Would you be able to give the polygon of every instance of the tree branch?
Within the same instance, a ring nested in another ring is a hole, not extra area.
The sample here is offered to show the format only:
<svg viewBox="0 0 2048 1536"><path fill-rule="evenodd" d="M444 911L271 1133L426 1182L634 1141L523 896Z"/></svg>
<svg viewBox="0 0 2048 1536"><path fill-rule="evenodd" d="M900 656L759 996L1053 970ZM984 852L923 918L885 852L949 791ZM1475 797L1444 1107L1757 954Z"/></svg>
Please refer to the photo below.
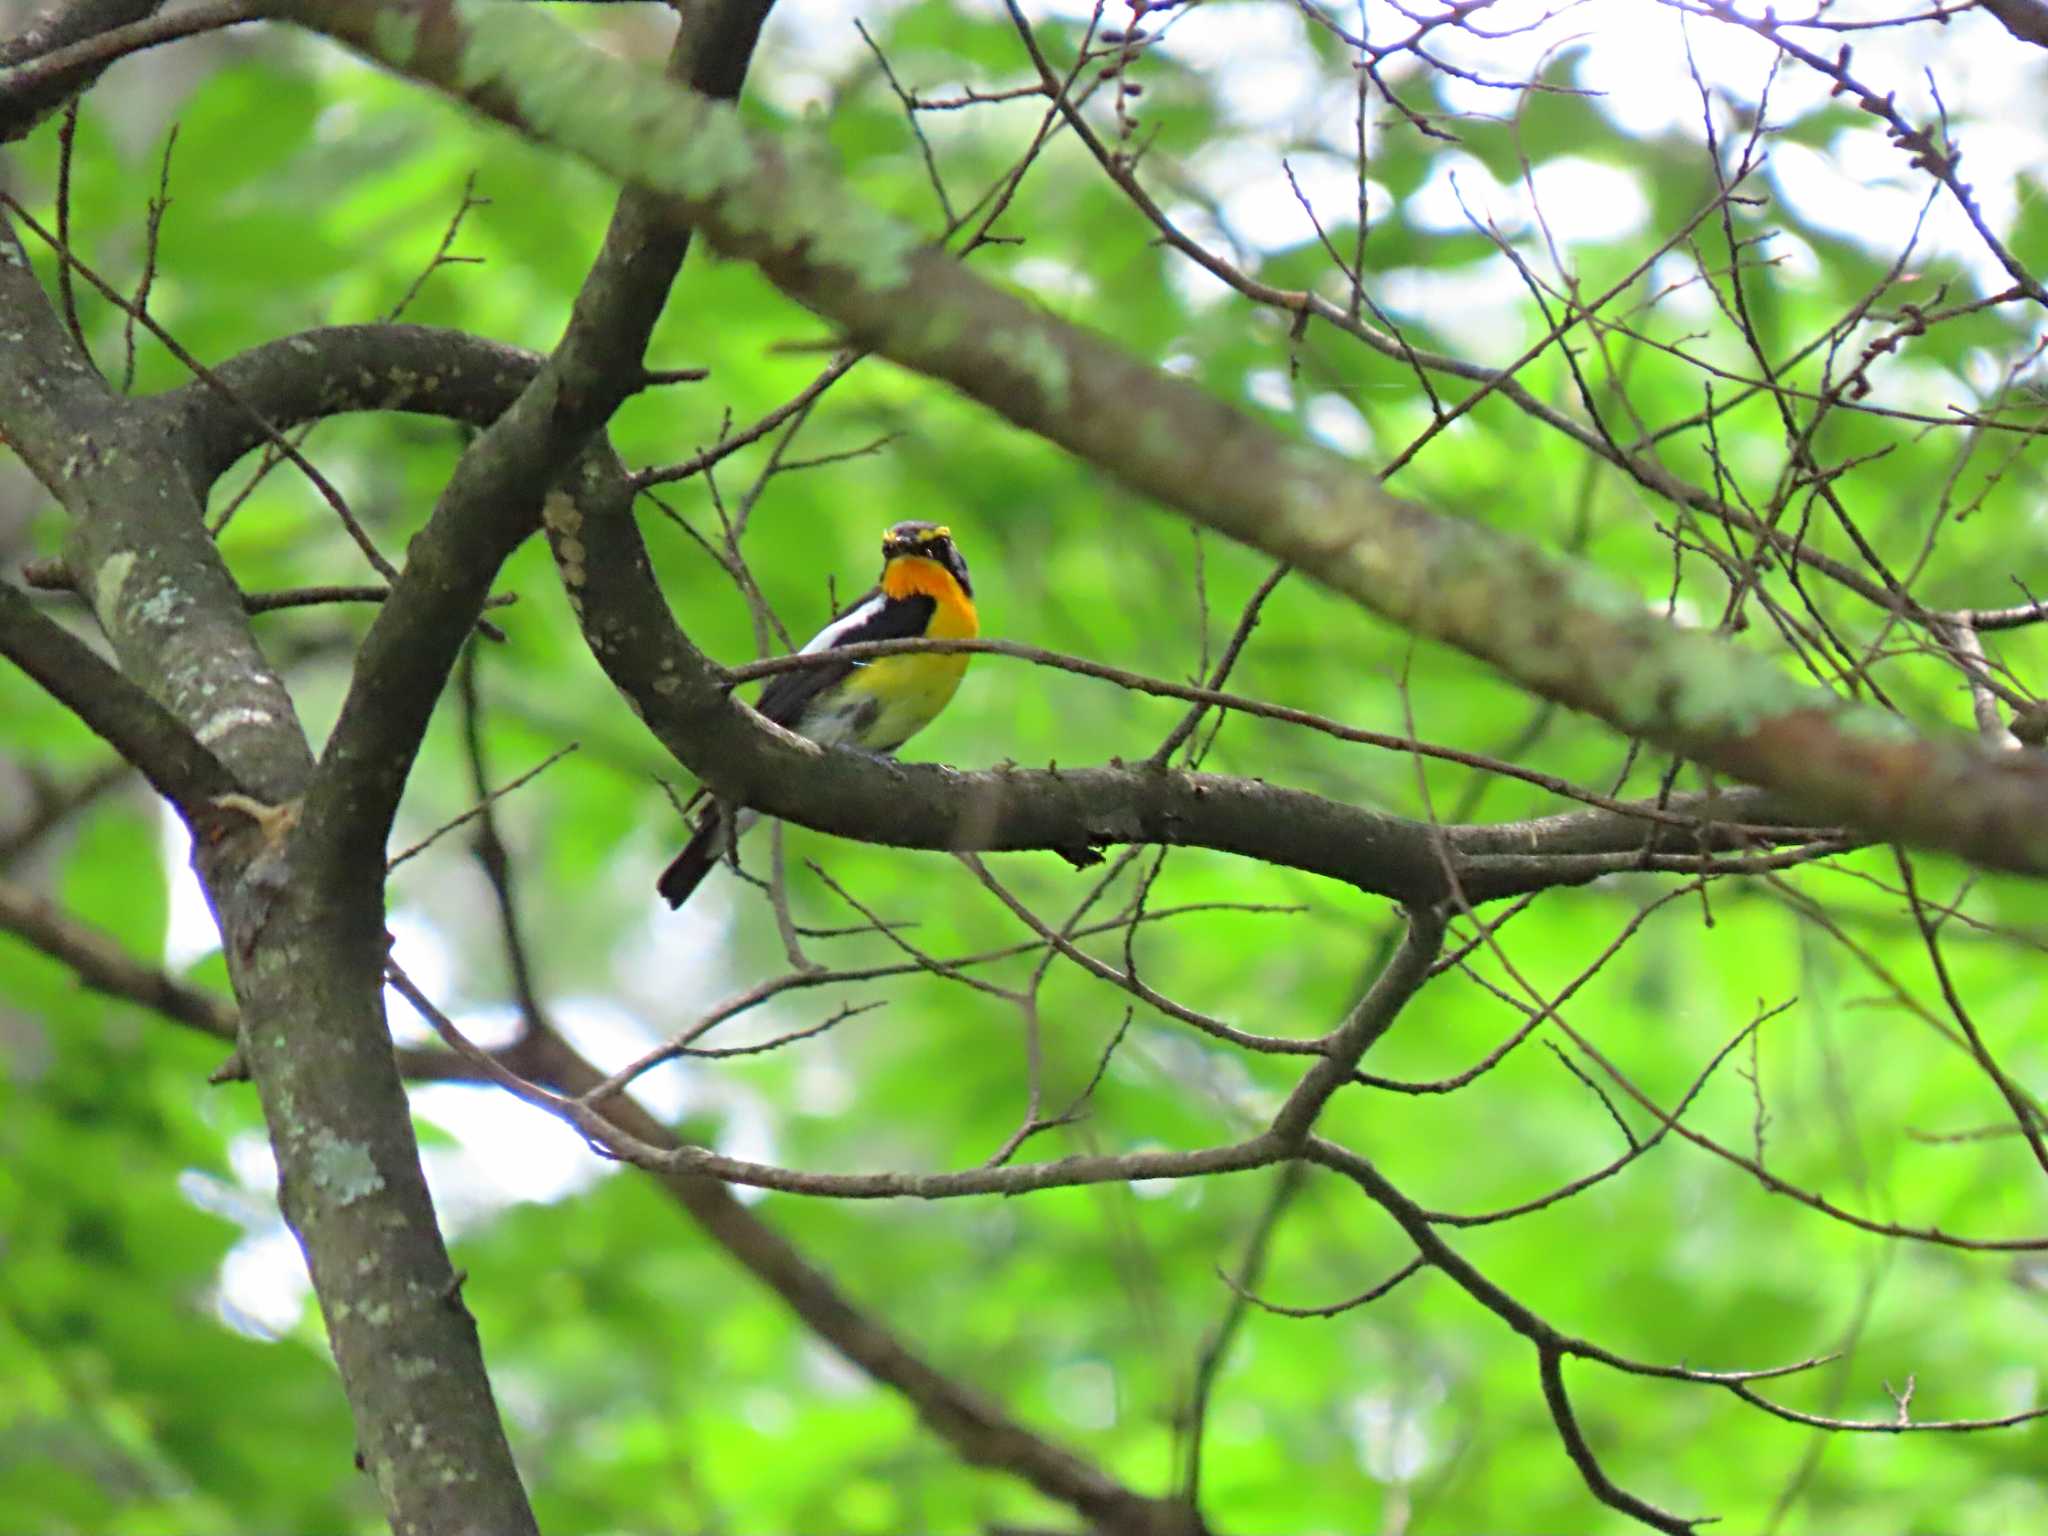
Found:
<svg viewBox="0 0 2048 1536"><path fill-rule="evenodd" d="M0 583L0 652L106 741L194 826L207 817L211 799L241 790L233 775L176 717L54 621L38 611L31 600L15 588Z"/></svg>
<svg viewBox="0 0 2048 1536"><path fill-rule="evenodd" d="M259 1091L279 1172L279 1204L305 1254L357 1430L360 1453L399 1532L483 1529L515 1536L535 1530L420 1168L418 1146L392 1059L381 1005L382 909L375 901L354 901L298 864L292 805L313 764L289 694L254 642L240 591L204 526L199 495L164 441L160 411L113 395L58 321L9 228L0 235L0 432L70 515L65 552L130 684L155 700L248 790L225 797L247 814L230 836L195 838L195 862L218 922L242 1014L241 1048Z"/></svg>
<svg viewBox="0 0 2048 1536"><path fill-rule="evenodd" d="M0 875L6 871L75 813L127 781L134 771L126 760L116 755L83 775L55 783L30 769L28 803L16 805L19 817L0 834Z"/></svg>
<svg viewBox="0 0 2048 1536"><path fill-rule="evenodd" d="M306 801L306 841L368 891L382 879L380 848L435 703L502 562L537 527L543 495L646 377L641 357L691 239L689 227L663 220L656 200L631 186L621 195L603 245L583 285L559 344L518 395L465 451L360 649L348 693ZM716 97L735 97L772 0L723 0L680 29L669 63L669 73ZM688 101L705 98L672 86Z"/></svg>
<svg viewBox="0 0 2048 1536"><path fill-rule="evenodd" d="M1442 851L1447 845L1467 899L1480 903L1676 859L1812 837L1780 799L1752 790L1628 805L1590 796L1600 808L1510 823L1441 828L1250 780L1141 766L1038 771L1008 768L972 774L822 751L772 728L728 696L732 679L678 633L630 516L634 480L601 445L586 454L552 506L550 535L574 591L593 653L677 758L733 800L803 824L875 842L961 851L1072 849L1116 841L1205 846L1337 878L1403 902L1428 905L1447 894ZM322 328L262 345L214 370L274 422L287 426L351 410L391 409L476 422L494 420L542 366L539 356L456 332L404 325ZM200 386L185 386L153 402L189 474L204 484L262 441L243 414ZM1407 738L1347 729L1295 711L992 642L964 648L1014 653L1183 697L1225 703L1404 752L1417 748ZM1546 787L1572 794L1572 785L1537 776Z"/></svg>
<svg viewBox="0 0 2048 1536"><path fill-rule="evenodd" d="M1399 948L1346 1019L1328 1038L1322 1058L1302 1077L1272 1121L1272 1133L1290 1147L1301 1147L1330 1096L1351 1081L1360 1059L1393 1023L1399 1012L1432 975L1432 965L1442 948L1447 916L1440 907L1410 908L1405 914L1408 927Z"/></svg>
<svg viewBox="0 0 2048 1536"><path fill-rule="evenodd" d="M1697 760L1795 796L1809 818L1958 853L1989 866L2048 875L2048 763L1996 755L1954 732L1911 736L1892 717L1818 693L1718 636L1666 623L1639 594L1590 569L1476 524L1393 499L1339 456L1292 439L979 278L848 194L828 169L790 157L725 109L634 73L539 16L494 12L489 32L470 33L453 17L419 30L395 2L341 7L304 0L279 10L633 184L667 195L672 217L703 232L723 254L751 261L790 296L841 324L847 340L943 381L1152 497L1229 536L1264 550L1407 628L1490 662L1521 685Z"/></svg>
<svg viewBox="0 0 2048 1536"><path fill-rule="evenodd" d="M0 66L20 66L145 19L158 9L163 0L64 0L40 16L27 30L0 43ZM34 90L8 90L0 111L0 142L22 139L41 120L97 77L101 64L89 64L55 78L41 79Z"/></svg>
<svg viewBox="0 0 2048 1536"><path fill-rule="evenodd" d="M1657 1530L1676 1536L1690 1536L1703 1521L1676 1516L1622 1489L1604 1472L1579 1424L1562 1379L1562 1352L1553 1347L1538 1346L1539 1372L1546 1404L1563 1443L1589 1490L1602 1502Z"/></svg>
<svg viewBox="0 0 2048 1536"><path fill-rule="evenodd" d="M143 14L125 25L98 26L62 46L36 51L0 78L0 143L21 138L67 97L86 89L110 63L141 50L262 18L263 10L245 0L213 0L166 17L147 15L161 0L140 4L127 0L93 7L111 22L123 14ZM9 49L0 49L0 62L12 62ZM76 4L72 12L86 12L90 7Z"/></svg>
<svg viewBox="0 0 2048 1536"><path fill-rule="evenodd" d="M1177 842L1225 849L1334 876L1403 900L1430 901L1443 895L1441 861L1425 824L1357 810L1302 793L1223 777L1113 768L961 775L921 766L873 764L851 754L791 753L785 738L724 698L727 676L675 634L637 536L622 519L632 486L614 463L600 454L587 458L557 515L570 564L586 577L585 623L600 658L684 762L738 798L794 820L874 841L957 848L1077 847L1097 839ZM218 371L275 418L294 422L348 409L393 408L474 420L490 417L538 364L535 356L449 332L406 326L323 329L269 344L221 365ZM1676 796L1669 804L1448 830L1468 895L1482 901L1632 866L1657 854L1740 847L1745 827L1791 833L1779 804L1752 791L1716 798ZM192 474L205 478L258 444L239 413L222 409L209 393L188 386L161 401ZM903 814L905 774L928 815ZM1346 735L1408 750L1407 739L1354 731ZM1242 704L1282 718L1314 719L1247 699ZM1130 674L1090 667L1122 683Z"/></svg>
<svg viewBox="0 0 2048 1536"><path fill-rule="evenodd" d="M1154 1510L1169 1503L1137 1495L1084 1458L1010 1417L1001 1406L933 1365L874 1315L864 1311L784 1237L737 1200L722 1181L674 1169L649 1169L679 1206L738 1263L779 1297L802 1322L868 1374L907 1397L924 1423L970 1464L1010 1473L1096 1522L1104 1531L1139 1536L1168 1530ZM535 1038L527 1059L535 1073L573 1096L588 1093L604 1081L602 1074L551 1031ZM675 1134L635 1100L623 1095L606 1100L605 1119L640 1144L661 1154L681 1154L686 1150Z"/></svg>
<svg viewBox="0 0 2048 1536"><path fill-rule="evenodd" d="M0 309L10 321L0 336L0 379L6 379L8 397L0 421L8 443L71 515L65 559L128 680L156 699L228 767L251 793L279 803L298 791L311 761L289 696L254 643L234 580L201 525L198 499L161 442L153 412L129 407L79 355L9 231L0 234Z"/></svg>
<svg viewBox="0 0 2048 1536"><path fill-rule="evenodd" d="M232 1045L237 1037L238 1011L231 1000L187 983L134 958L110 935L68 916L56 904L18 885L0 880L0 927L71 968L82 984L103 995L138 1004Z"/></svg>
<svg viewBox="0 0 2048 1536"><path fill-rule="evenodd" d="M1980 8L1992 15L2014 38L2048 48L2048 0L1979 0Z"/></svg>
<svg viewBox="0 0 2048 1536"><path fill-rule="evenodd" d="M715 1180L657 1173L658 1182L690 1219L742 1267L783 1300L800 1321L880 1383L905 1395L927 1425L973 1464L1012 1474L1097 1522L1105 1531L1153 1536L1153 1501L1133 1493L1081 1457L1009 1417L1001 1407L927 1361L878 1317L860 1308L821 1270ZM8 931L73 970L83 984L231 1044L238 1038L238 1013L231 1000L179 980L130 956L112 937L70 916L34 893L0 880L0 931ZM493 1056L509 1068L581 1096L604 1083L603 1075L556 1033L532 999L528 1004L529 1034ZM486 1076L475 1063L449 1050L398 1049L394 1054L399 1070L410 1080L479 1082ZM608 1099L607 1116L651 1147L679 1147L673 1132L631 1097Z"/></svg>

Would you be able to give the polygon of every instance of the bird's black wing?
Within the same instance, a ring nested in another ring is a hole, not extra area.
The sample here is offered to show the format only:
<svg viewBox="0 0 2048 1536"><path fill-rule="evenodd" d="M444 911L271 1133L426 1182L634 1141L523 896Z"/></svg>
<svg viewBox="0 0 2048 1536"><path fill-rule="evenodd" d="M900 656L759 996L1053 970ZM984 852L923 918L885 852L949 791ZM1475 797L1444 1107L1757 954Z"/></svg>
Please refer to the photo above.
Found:
<svg viewBox="0 0 2048 1536"><path fill-rule="evenodd" d="M804 649L806 653L827 652L847 644L922 636L926 633L937 604L932 597L920 594L905 598L887 598L877 587L828 624ZM810 702L845 680L861 662L845 660L782 673L770 679L755 707L758 712L786 728L797 729ZM691 839L659 879L658 890L673 908L681 905L723 855L729 838L717 805L706 805L698 814Z"/></svg>
<svg viewBox="0 0 2048 1536"><path fill-rule="evenodd" d="M844 645L921 636L926 633L937 604L933 598L920 594L905 598L887 598L878 588L869 592L835 619L804 648L804 653L828 652ZM819 695L843 682L861 662L844 661L783 672L770 679L755 707L758 712L786 728L796 729L807 705Z"/></svg>

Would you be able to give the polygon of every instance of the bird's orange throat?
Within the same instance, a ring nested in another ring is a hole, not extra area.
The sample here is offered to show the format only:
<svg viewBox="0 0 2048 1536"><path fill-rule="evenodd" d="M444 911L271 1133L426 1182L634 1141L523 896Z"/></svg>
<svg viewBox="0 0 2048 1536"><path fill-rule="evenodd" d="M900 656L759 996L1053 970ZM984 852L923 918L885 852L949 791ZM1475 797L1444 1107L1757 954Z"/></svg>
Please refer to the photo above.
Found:
<svg viewBox="0 0 2048 1536"><path fill-rule="evenodd" d="M972 638L978 634L978 617L973 602L947 567L936 561L912 555L900 555L888 561L881 578L881 589L888 598L903 599L920 595L932 597L936 604L927 635L933 638Z"/></svg>

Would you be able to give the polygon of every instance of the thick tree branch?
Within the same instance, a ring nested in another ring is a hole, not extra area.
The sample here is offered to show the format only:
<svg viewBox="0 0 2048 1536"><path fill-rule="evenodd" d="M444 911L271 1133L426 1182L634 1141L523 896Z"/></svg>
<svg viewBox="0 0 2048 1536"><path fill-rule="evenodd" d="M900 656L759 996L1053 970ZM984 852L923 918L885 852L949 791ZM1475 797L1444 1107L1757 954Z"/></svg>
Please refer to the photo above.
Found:
<svg viewBox="0 0 2048 1536"><path fill-rule="evenodd" d="M12 67L146 17L159 7L160 0L60 0L43 11L32 24L17 35L0 42L0 66Z"/></svg>
<svg viewBox="0 0 2048 1536"><path fill-rule="evenodd" d="M0 427L8 443L71 515L65 560L112 646L122 674L167 707L250 791L276 803L296 794L311 763L291 700L254 643L235 583L200 523L198 499L157 435L151 413L127 407L77 351L9 232L0 238L0 310L9 320L0 338L0 375L9 387Z"/></svg>
<svg viewBox="0 0 2048 1536"><path fill-rule="evenodd" d="M2048 0L1979 0L1981 8L1989 13L2017 39L2048 48Z"/></svg>
<svg viewBox="0 0 2048 1536"><path fill-rule="evenodd" d="M1491 530L1394 499L1339 456L1281 436L1248 416L982 280L848 194L829 169L743 127L734 114L612 61L541 17L492 11L488 30L468 32L458 12L437 12L428 26L399 3L334 6L311 0L279 9L635 185L668 195L671 212L726 254L751 261L790 296L840 324L849 341L948 383L1132 486L1229 536L1260 548L1408 628L1486 660L1526 687L1688 756L1794 796L1809 818L1958 853L1992 867L2048 874L2048 760L1993 754L1956 732L1914 736L1892 718L1818 693L1720 637L1666 623L1642 596L1592 570Z"/></svg>
<svg viewBox="0 0 2048 1536"><path fill-rule="evenodd" d="M281 1203L305 1250L358 1427L363 1457L399 1535L475 1529L515 1536L535 1529L429 1200L382 1013L384 840L427 718L504 556L531 531L545 487L645 376L636 360L666 293L684 242L639 240L629 195L556 354L466 454L365 639L339 719L316 770L280 687L277 711L230 719L271 752L289 753L267 779L247 774L273 802L304 790L304 805L245 871L207 870L244 1013L241 1053L262 1095L281 1174ZM42 440L31 465L58 492L75 462L106 465L80 430L97 412L141 439L113 462L154 480L74 511L85 546L71 554L130 674L215 693L216 672L166 666L165 653L214 622L216 653L237 642L254 654L240 597L205 532L190 481L164 462L156 412L115 403L49 324L19 350L39 349L24 418ZM133 525L153 560L164 545L213 581L204 593L168 583L135 595L133 612L116 602L140 557L133 547L105 548ZM705 15L708 68L733 68L716 43L740 17L744 60L766 7L757 0L734 0ZM17 308L45 308L17 248L0 280L25 289Z"/></svg>
<svg viewBox="0 0 2048 1536"><path fill-rule="evenodd" d="M19 138L66 98L86 88L107 65L131 53L261 18L263 10L246 0L213 0L169 16L152 16L87 34L61 47L40 52L0 77L0 142ZM130 11L155 9L128 1L120 9ZM115 8L102 5L101 9L113 15Z"/></svg>
<svg viewBox="0 0 2048 1536"><path fill-rule="evenodd" d="M588 452L550 507L551 534L598 660L676 757L731 799L807 825L870 841L955 850L1074 849L1117 841L1204 846L1329 876L1404 902L1428 905L1448 894L1442 853L1448 848L1466 898L1478 902L1812 834L1796 822L1781 798L1754 791L1674 797L1662 805L1574 812L1511 823L1441 829L1252 780L1135 765L1040 772L1008 768L969 774L822 751L776 730L731 699L728 676L678 633L631 518L633 480L601 445ZM350 410L392 409L484 423L496 417L541 366L538 356L452 331L395 325L326 328L271 342L220 364L216 372L279 424L292 424ZM262 441L243 416L199 386L158 397L166 432L195 480L206 483Z"/></svg>
<svg viewBox="0 0 2048 1536"><path fill-rule="evenodd" d="M360 1452L400 1536L480 1528L515 1536L534 1528L428 1195L381 1008L382 912L375 902L350 902L297 866L291 803L306 785L313 762L289 695L255 644L239 590L204 527L196 487L164 442L160 411L113 395L58 321L9 230L0 243L0 432L69 513L65 561L91 602L128 683L153 699L245 787L233 835L195 838L195 862L218 920L241 1011L241 1050L260 1093L280 1176L279 1203L305 1253L357 1429Z"/></svg>
<svg viewBox="0 0 2048 1536"><path fill-rule="evenodd" d="M346 699L307 798L307 843L368 891L382 879L381 846L432 710L500 565L537 526L542 496L647 376L640 358L691 240L688 228L663 219L657 199L630 186L621 196L606 236L555 351L503 411L465 451L426 526L410 546L405 570L363 642ZM680 29L669 72L714 97L735 97L772 0L723 0ZM706 99L675 87L683 100Z"/></svg>
<svg viewBox="0 0 2048 1536"><path fill-rule="evenodd" d="M17 67L88 42L99 36L139 22L158 9L163 0L65 0L45 12L25 31L0 43L0 66ZM19 139L68 98L89 85L106 62L89 60L58 73L38 75L31 84L8 76L0 90L0 142Z"/></svg>
<svg viewBox="0 0 2048 1536"><path fill-rule="evenodd" d="M12 586L0 584L0 651L131 763L193 825L206 818L211 799L240 791L234 776L179 720L52 619L37 611L32 601Z"/></svg>
<svg viewBox="0 0 2048 1536"><path fill-rule="evenodd" d="M1745 846L1728 822L1785 824L1782 800L1757 792L1675 799L1667 808L1723 827L1682 828L1603 808L1499 826L1446 828L1361 809L1259 781L1144 766L964 773L825 750L767 724L731 698L721 674L675 627L630 517L630 492L615 468L592 456L580 466L574 491L550 503L549 535L595 656L666 747L731 800L829 831L897 845L961 850L1076 849L1135 842L1208 847L1336 878L1412 905L1431 905L1447 896L1446 848L1467 900L1485 901L1679 858L1690 862L1704 849Z"/></svg>

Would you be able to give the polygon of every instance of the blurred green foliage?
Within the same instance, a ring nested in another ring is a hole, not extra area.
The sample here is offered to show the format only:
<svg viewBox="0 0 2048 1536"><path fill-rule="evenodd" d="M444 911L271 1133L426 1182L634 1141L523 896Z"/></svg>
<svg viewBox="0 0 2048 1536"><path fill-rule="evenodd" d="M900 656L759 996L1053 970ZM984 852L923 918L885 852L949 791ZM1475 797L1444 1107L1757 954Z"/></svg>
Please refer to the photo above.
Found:
<svg viewBox="0 0 2048 1536"><path fill-rule="evenodd" d="M50 1533L366 1532L379 1525L313 1313L280 1271L228 1264L277 1240L252 1093L204 1085L220 1046L74 988L61 966L0 940L0 1504L12 1527ZM899 1400L835 1359L643 1180L595 1161L523 1112L474 1113L486 1090L441 1089L429 1164L544 1529L553 1532L958 1531L1065 1517L1012 1481L961 1466ZM246 34L180 45L191 72L143 84L156 55L119 65L85 103L71 217L85 259L131 285L170 127L178 128L151 310L204 360L307 327L386 316L427 266L473 174L478 206L405 316L545 349L605 228L611 191L588 173L300 38ZM1716 1073L1687 1122L1854 1211L1976 1236L2041 1230L2040 1177L2014 1138L1923 1143L1996 1120L1999 1101L1956 1046L1888 853L1871 851L1664 905L1564 1010L1571 1027L1666 1107L1759 1009L1794 1003ZM1750 1368L1840 1349L1842 1361L1776 1387L1804 1410L1884 1420L1909 1377L1922 1418L2002 1414L2034 1403L2047 1328L2035 1260L1888 1242L1823 1219L1674 1138L1610 1183L1526 1219L1452 1234L1462 1252L1562 1328L1652 1360ZM1273 1175L931 1205L762 1199L757 1209L927 1355L1139 1487L1159 1491L1176 1475L1192 1369ZM975 568L988 632L1179 679L1199 673L1266 569L929 385L868 361L829 394L787 452L795 460L882 447L766 481L743 547L765 595L799 641L869 580L880 526L912 515L950 522ZM1367 1309L1319 1322L1250 1314L1216 1385L1202 1488L1219 1531L1608 1531L1545 1417L1530 1350L1446 1281L1424 1274ZM785 964L767 904L722 873L682 917L656 910L650 884L680 828L655 780L676 777L582 649L544 550L529 545L504 572L506 644L480 657L489 762L501 781L572 739L583 749L501 807L541 984L571 1033L608 1066ZM989 1156L1023 1114L1025 1049L1016 1009L931 976L793 994L727 1032L764 1038L880 996L888 1004L794 1050L656 1073L649 1091L732 1150L821 1170L954 1168ZM1343 420L1365 474L1431 421L1409 365L1219 295L1061 135L1031 169L976 268L1303 434ZM1624 1487L1742 1531L1991 1534L2048 1521L2044 1430L1961 1436L1818 1436L1712 1392L1573 1368L1586 1433ZM1713 195L1697 128L1631 135L1591 96L1548 93L1429 138L1376 103L1370 115L1368 286L1413 344L1502 364L1549 322L1483 229L1421 217L1417 199L1450 172L1502 184L1568 154L1624 172L1645 212L1624 234L1567 244L1562 274L1533 227L1503 229L1552 291L1604 292ZM1757 196L1633 279L1614 309L1685 357L1612 329L1574 337L1587 395L1553 347L1519 375L1539 398L1628 442L1739 393L1756 360L1694 277L1745 243L1757 329L1776 359L1818 337L1882 282L1905 230L1848 238L1762 177ZM1654 793L1668 765L1292 578L1269 605L1231 686L1347 721L1494 753L1609 793ZM1929 604L1998 606L2046 588L2033 439L1835 411L1814 440L1873 543ZM1312 1035L1338 1018L1399 922L1383 900L1216 854L1166 858L1151 903L1281 903L1295 912L1198 911L1144 929L1134 953L1152 986L1253 1030ZM1340 1096L1324 1123L1432 1209L1471 1213L1527 1199L1601 1165L1656 1123L1633 1103L1606 1110L1546 1044L1594 1074L1585 1050L1549 1029L1460 1094ZM1495 394L1402 470L1400 490L1597 561L1661 603L1672 595L1671 507ZM651 355L713 376L629 403L612 435L630 463L683 459L801 389L832 338L749 270L692 255ZM936 232L937 205L899 105L842 18L791 7L772 22L747 112L777 130L824 138L863 194ZM1141 1009L1084 1118L1024 1154L1213 1143L1271 1110L1296 1068L1223 1049ZM1089 681L987 659L911 754L968 766L1142 758L1181 711ZM2014 1077L2046 1082L2040 888L1920 860L1958 989ZM1404 814L1507 820L1560 808L1530 786L1233 718L1205 764ZM1024 932L945 855L860 848L792 829L790 897L805 925L856 922L808 860L940 956L1016 943ZM140 789L111 794L15 868L147 958L163 955L176 869ZM455 837L397 875L393 909L458 1015L503 1018L510 985L481 875ZM391 552L422 522L464 438L452 425L368 416L320 425L307 445ZM1198 166L1247 133L1214 72L1161 51L1133 66L1148 175L1175 217L1215 233L1219 191ZM1261 1290L1290 1305L1336 1301L1406 1262L1400 1234L1348 1186L1312 1177L1280 1227ZM901 82L931 97L1030 78L1000 12L920 0L866 15ZM1874 369L1880 402L1932 414L1985 401L2040 320L1999 307L1938 327ZM357 555L305 484L269 474L221 543L248 588L368 579ZM1501 930L1502 952L1545 997L1571 982L1673 877L1629 876L1542 897ZM1521 1016L1455 973L1421 993L1368 1065L1400 1079L1456 1074L1499 1044ZM369 610L325 607L257 619L316 734L330 723ZM681 623L712 654L741 661L758 648L745 603L687 535L651 510L644 524ZM1040 997L1048 1108L1077 1094L1125 1017L1120 994L1056 965ZM1033 99L920 116L956 206L1001 181L1046 110ZM0 670L0 727L10 763L64 777L97 761L85 734L14 672ZM1762 394L1718 420L1725 495L1767 502L1787 454L1775 406ZM1335 292L1330 257L1281 187L1270 227L1229 229L1263 281ZM403 845L472 802L453 706L436 723L403 810ZM1299 22L1333 100L1277 132L1290 154L1350 155L1350 54ZM1809 631L1826 622L1849 652L1913 640L1838 588L1767 586ZM770 461L766 442L662 498L711 538ZM1876 675L1919 723L1968 724L1956 676L1904 653ZM1098 878L1040 854L995 861L1003 878L1055 920ZM1913 260L1875 309L1973 298L1971 273L1940 252ZM1868 122L1824 100L1773 127L1822 157ZM10 178L33 206L53 198L53 124L21 148ZM2048 268L2039 171L2019 181L2014 249ZM1714 623L1727 588L1688 556L1680 613ZM2041 642L2024 632L1992 641L2019 686L2041 675ZM1715 482L1697 429L1656 450L1675 474ZM86 295L88 336L119 376L122 318ZM892 959L870 935L806 941L832 965ZM44 509L15 528L12 556L54 552L62 524ZM650 18L590 16L617 48L658 48ZM183 383L178 363L142 337L137 389ZM1247 6L1204 6L1168 22L1190 34L1238 25ZM1743 642L1801 664L1754 602ZM1432 114L1456 104L1405 65L1403 99ZM1828 515L1796 502L1822 549L1854 557ZM1996 133L2004 103L1975 101L1952 130ZM1352 250L1356 206L1320 210L1333 246ZM1566 51L1543 74L1567 86L1592 66ZM1099 910L1127 901L1151 853L1127 868ZM1826 348L1789 375L1817 390ZM1032 955L987 970L1021 985Z"/></svg>

